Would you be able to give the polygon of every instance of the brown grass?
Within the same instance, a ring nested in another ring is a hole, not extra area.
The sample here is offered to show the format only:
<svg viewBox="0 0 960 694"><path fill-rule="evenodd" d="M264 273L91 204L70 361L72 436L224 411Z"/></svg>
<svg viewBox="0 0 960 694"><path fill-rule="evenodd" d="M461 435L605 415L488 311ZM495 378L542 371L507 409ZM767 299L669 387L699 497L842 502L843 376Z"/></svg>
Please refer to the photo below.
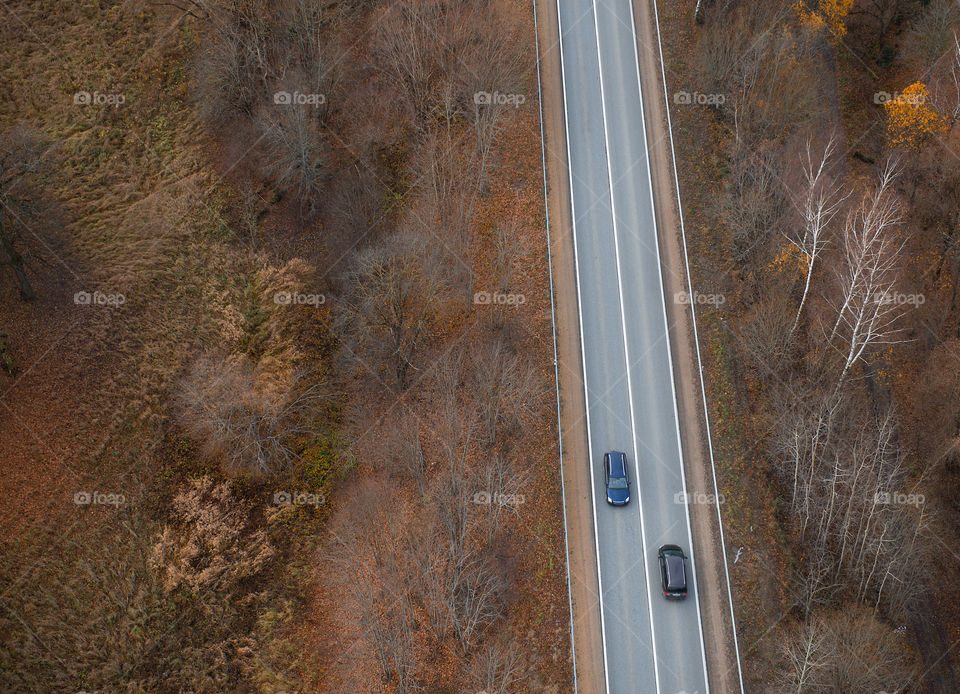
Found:
<svg viewBox="0 0 960 694"><path fill-rule="evenodd" d="M335 692L339 676L362 661L334 662L355 635L355 621L330 589L337 577L315 562L327 512L352 493L351 484L326 508L270 508L276 487L324 493L366 449L362 434L346 444L339 430L385 415L383 403L371 406L353 385L353 374L336 372L328 309L279 305L271 298L276 291L326 291L333 283L327 272L354 240L329 217L302 223L297 205L258 180L256 156L236 167L249 132L239 127L212 134L200 125L190 98L192 59L202 43L199 24L168 8L138 3L65 5L46 1L7 4L8 20L0 31L0 78L9 97L0 104L0 128L28 121L61 144L60 172L46 183L67 220L46 263L30 266L40 299L30 306L16 301L11 279L0 274L6 352L20 371L0 376L0 486L7 498L0 580L0 681L5 688L37 691L129 688L147 691L321 688ZM312 432L287 443L298 459L294 469L268 481L245 473L226 481L221 473L222 446L203 446L207 431L189 432L176 417L173 390L209 345L285 378L305 365L319 381L343 376L345 395L323 405ZM499 561L512 582L507 614L496 626L524 653L522 691L567 691L570 679L569 628L563 568L562 526L552 410L546 404L533 414L541 422L523 441L533 494L509 525ZM499 163L471 229L478 289L495 289L495 227L515 222L524 243L511 288L527 299L508 322L515 351L530 356L543 383L551 382L549 305L536 105L528 93L527 105L511 118L497 155ZM409 188L400 171L408 156L401 141L386 151L375 150L391 187L387 223ZM395 122L359 124L349 112L332 118L348 141L388 140L400 132ZM431 348L441 351L492 322L482 307L470 307ZM455 648L436 654L434 684L469 675ZM72 301L77 291L123 294L122 308L79 306ZM123 94L125 103L114 108L74 105L75 91ZM121 506L76 506L72 494L84 490L123 495ZM532 18L527 7L517 15L532 41ZM363 24L346 15L344 32L361 33ZM492 668L500 661L492 651L480 650ZM341 410L360 415L341 423Z"/></svg>

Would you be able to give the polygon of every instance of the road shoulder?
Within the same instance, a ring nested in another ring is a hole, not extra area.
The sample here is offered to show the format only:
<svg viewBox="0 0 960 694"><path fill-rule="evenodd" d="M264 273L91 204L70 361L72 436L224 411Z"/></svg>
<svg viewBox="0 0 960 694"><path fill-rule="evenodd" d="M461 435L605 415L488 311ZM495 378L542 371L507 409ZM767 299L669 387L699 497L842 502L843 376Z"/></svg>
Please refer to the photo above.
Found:
<svg viewBox="0 0 960 694"><path fill-rule="evenodd" d="M557 3L535 0L537 10L547 188L547 202L550 218L550 247L556 315L560 410L568 549L577 685L579 694L598 694L605 691L605 684L595 537L592 510L592 490L589 468L582 361L569 188Z"/></svg>

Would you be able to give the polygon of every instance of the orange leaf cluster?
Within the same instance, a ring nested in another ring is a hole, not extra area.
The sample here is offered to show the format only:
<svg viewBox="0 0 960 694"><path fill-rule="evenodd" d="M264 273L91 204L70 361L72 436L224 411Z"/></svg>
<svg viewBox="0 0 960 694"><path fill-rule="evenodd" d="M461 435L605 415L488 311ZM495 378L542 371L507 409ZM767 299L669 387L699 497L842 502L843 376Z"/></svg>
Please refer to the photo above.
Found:
<svg viewBox="0 0 960 694"><path fill-rule="evenodd" d="M928 90L923 82L915 82L909 86L896 98L884 104L887 117L888 141L893 147L903 147L919 150L923 142L930 136L945 132L947 128L946 120L928 104Z"/></svg>
<svg viewBox="0 0 960 694"><path fill-rule="evenodd" d="M769 269L779 271L791 271L795 270L805 277L807 271L809 260L808 256L796 245L792 243L787 243L769 265Z"/></svg>
<svg viewBox="0 0 960 694"><path fill-rule="evenodd" d="M820 0L816 10L807 10L802 0L797 0L794 8L802 25L813 31L824 29L829 30L831 43L835 45L845 36L846 32L845 20L853 4L853 0Z"/></svg>

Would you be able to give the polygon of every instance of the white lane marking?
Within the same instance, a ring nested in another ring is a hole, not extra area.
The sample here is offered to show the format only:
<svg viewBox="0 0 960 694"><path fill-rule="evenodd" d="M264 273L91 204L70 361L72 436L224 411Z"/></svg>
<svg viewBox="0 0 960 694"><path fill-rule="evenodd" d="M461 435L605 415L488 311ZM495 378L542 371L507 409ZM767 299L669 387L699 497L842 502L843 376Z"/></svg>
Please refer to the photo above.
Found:
<svg viewBox="0 0 960 694"><path fill-rule="evenodd" d="M685 479L684 460L673 366L672 361L672 350L669 337L669 324L667 315L662 261L659 246L659 236L653 190L649 148L647 137L643 104L637 43L638 39L632 1L626 0L629 6L633 39L638 91L640 95L641 115L641 130L643 134L644 148L647 155L647 171L654 236L660 279L660 286L671 388L674 408L682 487L686 499L687 486ZM695 587L698 599L696 609L704 681L707 694L709 694L709 680L706 664L702 622L699 600L699 583ZM696 577L694 550L689 512L689 505L685 502L684 507L689 546L689 552L692 576Z"/></svg>
<svg viewBox="0 0 960 694"><path fill-rule="evenodd" d="M576 219L572 170L568 178L570 190L571 222L573 239L578 309L578 319L581 347L581 360L583 369L585 414L588 440L588 465L590 472L591 487L590 491L591 505L593 516L597 565L602 647L604 660L603 667L606 694L610 694L609 682L606 666L608 660L603 600L602 579L600 565L598 526L596 508L592 437L590 423L589 390L587 386L586 354L584 341L582 321L583 312L579 273L580 266L577 247ZM566 68L564 59L563 46L562 12L560 5L561 0L557 0L559 43L561 62L561 75L563 87L563 99L568 169L571 169L569 121L567 106Z"/></svg>
<svg viewBox="0 0 960 694"><path fill-rule="evenodd" d="M623 292L622 274L620 261L619 238L610 154L609 135L607 125L602 55L600 48L600 36L596 0L593 0L594 20L598 62L603 126L612 222L614 235L615 251L625 364L627 381L635 473L634 479L641 529L641 542L644 580L647 590L649 623L656 689L660 692L659 668L656 650L656 642L653 618L652 597L649 578L649 567L647 561L647 550L639 471L639 459L637 445L637 432L633 402L632 383Z"/></svg>
<svg viewBox="0 0 960 694"><path fill-rule="evenodd" d="M721 546L733 634L740 691L743 694L744 688L733 603L719 498L709 413L707 403L695 310L692 302L690 307L693 327L699 378L700 376L701 391L713 482L716 510L720 532ZM656 29L667 120L675 187L677 199L685 266L687 275L688 295L693 297L692 279L689 264L678 176L672 132L672 127L659 22L657 2L653 0L654 16Z"/></svg>

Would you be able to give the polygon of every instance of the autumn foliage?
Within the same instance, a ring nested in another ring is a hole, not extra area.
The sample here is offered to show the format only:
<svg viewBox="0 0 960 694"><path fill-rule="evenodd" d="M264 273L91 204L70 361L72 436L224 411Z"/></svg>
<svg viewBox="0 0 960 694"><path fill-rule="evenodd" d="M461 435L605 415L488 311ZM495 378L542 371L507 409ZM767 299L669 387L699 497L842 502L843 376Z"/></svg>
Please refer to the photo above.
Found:
<svg viewBox="0 0 960 694"><path fill-rule="evenodd" d="M916 82L905 88L902 94L884 104L884 108L887 116L887 132L889 145L894 147L909 148L918 151L926 138L947 132L947 121L931 107L927 86L922 82Z"/></svg>
<svg viewBox="0 0 960 694"><path fill-rule="evenodd" d="M802 24L808 28L817 31L823 29L829 31L831 43L836 44L847 34L846 19L853 5L853 0L821 0L815 10L808 9L801 0L799 0L794 7Z"/></svg>

